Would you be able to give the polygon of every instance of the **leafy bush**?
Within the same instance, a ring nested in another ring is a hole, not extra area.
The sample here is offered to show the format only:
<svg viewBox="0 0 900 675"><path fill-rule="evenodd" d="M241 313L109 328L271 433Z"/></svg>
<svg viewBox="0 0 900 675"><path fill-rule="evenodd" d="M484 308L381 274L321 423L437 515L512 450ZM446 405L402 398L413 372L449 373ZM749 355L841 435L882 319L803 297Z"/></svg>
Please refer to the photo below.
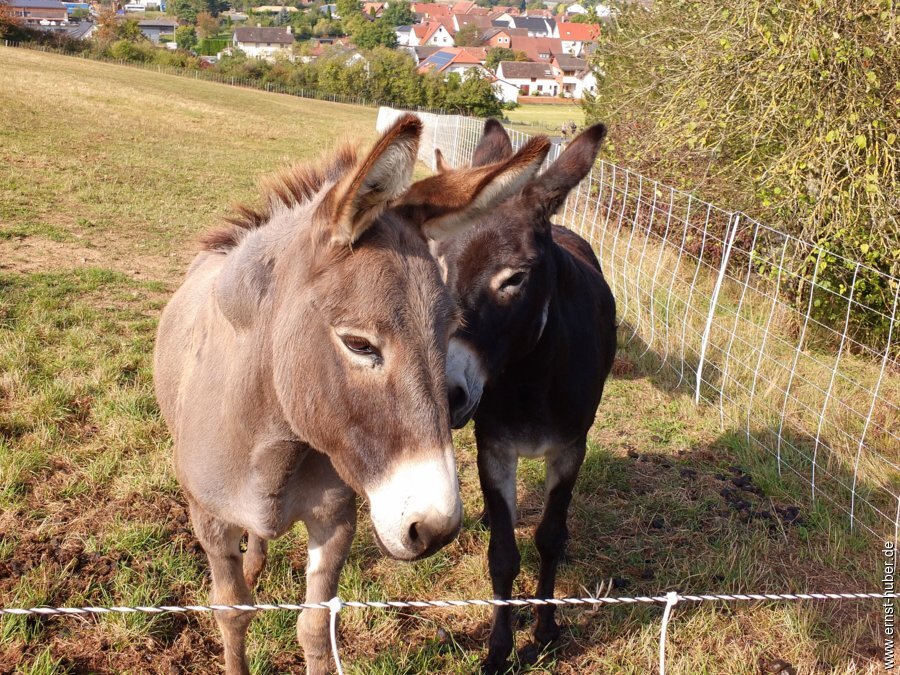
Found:
<svg viewBox="0 0 900 675"><path fill-rule="evenodd" d="M898 168L897 108L900 103L900 47L892 0L658 0L650 13L637 5L623 10L615 30L606 31L594 63L599 73L597 95L584 103L588 120L604 119L614 124L613 151L630 164L730 207L744 210L767 224L876 270L861 269L856 279L855 299L870 308L854 328L880 343L886 338L888 322L876 312L890 315L897 290L881 273L900 275L900 223L897 186ZM833 256L819 263L818 280L827 287L847 295L856 266ZM818 255L809 250L800 274L812 276ZM832 308L821 305L819 319L833 322L844 318Z"/></svg>
<svg viewBox="0 0 900 675"><path fill-rule="evenodd" d="M121 39L111 44L106 51L109 57L115 59L128 61L149 62L153 62L156 48L147 43L139 43L124 39Z"/></svg>

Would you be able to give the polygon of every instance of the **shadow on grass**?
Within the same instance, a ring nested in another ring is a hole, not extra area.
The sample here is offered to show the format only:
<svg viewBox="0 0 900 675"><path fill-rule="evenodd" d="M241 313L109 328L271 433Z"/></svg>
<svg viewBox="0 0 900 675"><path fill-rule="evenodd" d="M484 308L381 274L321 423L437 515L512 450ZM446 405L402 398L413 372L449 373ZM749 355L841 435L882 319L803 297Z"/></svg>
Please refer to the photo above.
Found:
<svg viewBox="0 0 900 675"><path fill-rule="evenodd" d="M756 439L769 439L777 430L759 420L710 434L708 441L682 428L692 420L675 410L670 431L651 437L651 442L635 443L627 433L613 435L610 445L590 443L570 511L570 540L557 585L556 597L661 595L670 590L691 594L834 592L878 589L877 557L882 541L878 532L889 504L879 501L879 488L861 479L856 484L855 527L851 532L848 517L853 474L846 465L820 450L816 500L810 499L811 445L805 433L787 426L779 430L782 437L781 469L772 454ZM530 641L531 610L516 610L520 657L512 672L546 671L559 663L572 664L597 651L599 645L629 641L658 630L662 605L626 605L561 610L564 637L556 649L540 653ZM521 461L520 472L518 544L522 553L522 569L515 592L516 597L532 597L540 561L532 539L544 503L543 462ZM858 664L877 657L880 637L874 626L875 604L861 606L858 612L845 611L836 604L806 603L804 618L818 635L853 635L851 663ZM662 359L636 336L619 353L630 366L613 377L628 381L646 380L679 401L691 396L677 376L683 364L673 363L674 369L659 368ZM751 612L754 606L729 604L710 606L686 604L678 608L679 623L712 613L736 614ZM459 638L462 647L484 653L487 625ZM817 645L813 659L824 668L838 667L831 649L824 640ZM780 654L761 649L753 656L760 664L778 659ZM598 421L613 402L608 393L598 412ZM711 407L690 414L719 416L717 409ZM665 418L665 408L649 412ZM653 423L667 430L664 418Z"/></svg>

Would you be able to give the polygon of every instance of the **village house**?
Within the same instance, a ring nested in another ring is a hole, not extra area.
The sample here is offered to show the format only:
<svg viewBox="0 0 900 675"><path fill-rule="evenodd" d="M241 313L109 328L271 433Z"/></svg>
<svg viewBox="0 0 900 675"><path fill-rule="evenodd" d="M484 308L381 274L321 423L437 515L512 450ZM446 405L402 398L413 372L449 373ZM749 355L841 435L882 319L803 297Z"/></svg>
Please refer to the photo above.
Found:
<svg viewBox="0 0 900 675"><path fill-rule="evenodd" d="M58 0L9 0L8 4L14 17L19 19L27 26L55 25L67 22L68 18L67 8Z"/></svg>
<svg viewBox="0 0 900 675"><path fill-rule="evenodd" d="M555 55L564 53L560 39L549 38L523 37L512 35L509 47L515 51L520 51L524 52L529 60L535 62L550 63Z"/></svg>
<svg viewBox="0 0 900 675"><path fill-rule="evenodd" d="M456 73L463 75L473 70L485 76L494 77L483 65L486 58L486 52L485 48L471 47L462 48L458 47L440 48L419 63L418 72L423 73L432 72L444 74Z"/></svg>
<svg viewBox="0 0 900 675"><path fill-rule="evenodd" d="M490 48L511 48L511 42L514 37L527 37L527 31L523 29L513 29L505 27L494 27L484 31L481 36L483 45Z"/></svg>
<svg viewBox="0 0 900 675"><path fill-rule="evenodd" d="M555 74L560 85L560 92L562 96L578 99L583 98L585 92L596 93L596 78L586 60L570 55L563 54L555 56L552 63Z"/></svg>
<svg viewBox="0 0 900 675"><path fill-rule="evenodd" d="M482 33L492 28L491 20L487 15L469 14L460 14L454 13L451 18L450 32L454 35L466 26L473 25Z"/></svg>
<svg viewBox="0 0 900 675"><path fill-rule="evenodd" d="M497 77L517 87L523 96L541 95L546 96L557 96L560 86L554 73L552 65L543 63L502 61L499 65L496 72Z"/></svg>
<svg viewBox="0 0 900 675"><path fill-rule="evenodd" d="M296 13L300 11L296 7L285 5L262 5L251 9L250 11L254 13L265 14L280 14L283 12L292 13Z"/></svg>
<svg viewBox="0 0 900 675"><path fill-rule="evenodd" d="M553 18L521 16L514 16L508 13L505 13L492 21L494 26L503 26L516 29L523 29L527 31L527 35L531 37L553 37L555 32L556 22Z"/></svg>
<svg viewBox="0 0 900 675"><path fill-rule="evenodd" d="M519 86L501 79L495 76L492 81L493 89L499 100L505 103L515 103L518 101L519 93Z"/></svg>
<svg viewBox="0 0 900 675"><path fill-rule="evenodd" d="M451 13L451 9L449 5L434 3L411 3L411 10L416 16L419 22L428 21L434 21L449 18Z"/></svg>
<svg viewBox="0 0 900 675"><path fill-rule="evenodd" d="M176 18L161 17L156 19L146 19L138 21L138 27L140 31L144 36L155 44L159 44L161 35L169 35L174 37L175 30L178 26L178 22Z"/></svg>
<svg viewBox="0 0 900 675"><path fill-rule="evenodd" d="M407 25L403 26L395 26L395 33L398 46L402 47L409 46L412 30L412 26Z"/></svg>
<svg viewBox="0 0 900 675"><path fill-rule="evenodd" d="M363 5L363 13L368 16L376 18L380 18L387 6L387 4L383 2L365 2Z"/></svg>
<svg viewBox="0 0 900 675"><path fill-rule="evenodd" d="M452 35L442 23L435 21L429 21L429 22L417 24L413 26L409 36L408 46L434 46L438 47L453 46L455 43Z"/></svg>
<svg viewBox="0 0 900 675"><path fill-rule="evenodd" d="M563 52L576 56L582 56L585 44L595 42L598 38L600 34L600 27L592 24L574 23L568 23L558 22L556 26L554 37L560 39Z"/></svg>
<svg viewBox="0 0 900 675"><path fill-rule="evenodd" d="M258 27L239 27L235 29L233 37L233 47L245 53L248 57L272 60L278 54L291 55L290 49L294 42L294 37L290 27Z"/></svg>

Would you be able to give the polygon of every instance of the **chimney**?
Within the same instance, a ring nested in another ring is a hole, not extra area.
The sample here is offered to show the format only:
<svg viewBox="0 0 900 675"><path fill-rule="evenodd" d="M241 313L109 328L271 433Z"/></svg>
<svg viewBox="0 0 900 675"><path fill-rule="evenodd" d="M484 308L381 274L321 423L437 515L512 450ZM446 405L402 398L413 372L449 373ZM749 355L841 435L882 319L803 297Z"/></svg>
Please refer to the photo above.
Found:
<svg viewBox="0 0 900 675"><path fill-rule="evenodd" d="M292 30L291 26L287 26L286 29L288 34L292 34Z"/></svg>
<svg viewBox="0 0 900 675"><path fill-rule="evenodd" d="M257 27L261 27L261 23L258 22L256 25Z"/></svg>

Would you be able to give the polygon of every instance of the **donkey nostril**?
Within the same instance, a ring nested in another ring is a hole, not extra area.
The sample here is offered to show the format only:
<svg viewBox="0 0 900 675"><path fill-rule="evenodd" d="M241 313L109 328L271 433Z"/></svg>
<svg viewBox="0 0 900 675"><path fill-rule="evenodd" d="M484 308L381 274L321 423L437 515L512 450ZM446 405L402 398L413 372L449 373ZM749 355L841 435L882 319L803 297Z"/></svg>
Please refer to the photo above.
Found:
<svg viewBox="0 0 900 675"><path fill-rule="evenodd" d="M408 535L409 533L409 540L414 544L419 544L419 538L418 525L420 524L415 522L410 525Z"/></svg>
<svg viewBox="0 0 900 675"><path fill-rule="evenodd" d="M450 388L448 396L449 400L449 405L451 412L456 411L463 407L467 401L467 393L465 389L459 385L455 385Z"/></svg>

